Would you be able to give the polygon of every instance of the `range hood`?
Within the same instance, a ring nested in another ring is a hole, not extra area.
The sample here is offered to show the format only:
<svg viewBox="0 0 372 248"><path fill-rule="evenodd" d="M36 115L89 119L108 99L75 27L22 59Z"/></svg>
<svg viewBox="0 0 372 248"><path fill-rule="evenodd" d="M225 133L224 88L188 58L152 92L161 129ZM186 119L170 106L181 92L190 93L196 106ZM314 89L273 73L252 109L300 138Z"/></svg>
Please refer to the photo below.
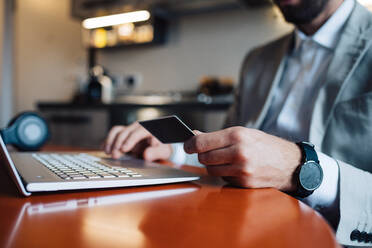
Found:
<svg viewBox="0 0 372 248"><path fill-rule="evenodd" d="M155 14L170 18L187 15L204 13L214 11L218 11L248 7L255 7L270 4L271 0L72 0L72 16L79 18L85 18L116 13L120 13L126 11L131 11L141 9L149 9L155 13Z"/></svg>

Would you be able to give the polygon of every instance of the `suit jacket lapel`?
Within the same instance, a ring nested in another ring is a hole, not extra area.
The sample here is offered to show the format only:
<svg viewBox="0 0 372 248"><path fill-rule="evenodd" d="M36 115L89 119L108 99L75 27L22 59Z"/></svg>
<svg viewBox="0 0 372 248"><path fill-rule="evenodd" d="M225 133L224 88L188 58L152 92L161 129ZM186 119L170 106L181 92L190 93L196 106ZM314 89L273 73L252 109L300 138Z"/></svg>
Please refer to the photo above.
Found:
<svg viewBox="0 0 372 248"><path fill-rule="evenodd" d="M266 59L264 70L267 76L255 84L256 88L250 91L255 95L248 96L244 98L243 106L252 106L247 108L242 108L245 112L242 116L249 114L249 118L244 118L244 121L246 124L248 119L248 126L252 126L255 128L259 128L261 125L267 113L270 106L275 89L279 82L280 82L285 65L285 57L288 51L293 40L293 33L284 37L280 43L279 41L277 47L274 48L274 52L269 53Z"/></svg>
<svg viewBox="0 0 372 248"><path fill-rule="evenodd" d="M361 58L368 48L369 41L362 35L364 31L360 24L363 23L363 11L366 11L357 3L345 27L338 44L333 58L330 64L326 78L325 83L320 91L316 101L312 115L312 121L310 131L310 141L320 148L320 146L328 123L335 105L339 100L343 90Z"/></svg>

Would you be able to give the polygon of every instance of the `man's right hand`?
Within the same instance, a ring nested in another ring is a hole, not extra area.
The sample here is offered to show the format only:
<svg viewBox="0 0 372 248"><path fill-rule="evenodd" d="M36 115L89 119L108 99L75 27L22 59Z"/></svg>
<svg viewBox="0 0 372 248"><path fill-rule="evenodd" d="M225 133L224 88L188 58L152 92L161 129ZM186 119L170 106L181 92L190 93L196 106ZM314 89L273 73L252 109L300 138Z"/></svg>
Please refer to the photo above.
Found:
<svg viewBox="0 0 372 248"><path fill-rule="evenodd" d="M104 145L104 149L107 154L111 154L112 157L116 159L127 153L131 153L148 161L163 160L169 159L172 153L171 145L162 143L157 139L137 122L136 122L128 126L114 126L110 131Z"/></svg>

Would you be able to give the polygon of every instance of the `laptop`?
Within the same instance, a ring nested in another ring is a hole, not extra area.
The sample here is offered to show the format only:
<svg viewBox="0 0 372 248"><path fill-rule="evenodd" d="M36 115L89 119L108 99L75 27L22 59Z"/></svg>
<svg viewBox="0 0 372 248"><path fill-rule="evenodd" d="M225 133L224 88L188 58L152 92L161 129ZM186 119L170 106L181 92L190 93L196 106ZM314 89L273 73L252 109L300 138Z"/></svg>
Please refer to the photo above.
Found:
<svg viewBox="0 0 372 248"><path fill-rule="evenodd" d="M23 196L29 196L33 193L38 192L92 189L122 187L138 186L185 182L197 180L201 177L192 173L164 166L159 164L138 159L129 156L125 156L119 160L108 158L99 157L84 153L46 153L42 152L30 153L23 153L15 152L9 153L0 134L0 158L1 166L6 166L12 179Z"/></svg>

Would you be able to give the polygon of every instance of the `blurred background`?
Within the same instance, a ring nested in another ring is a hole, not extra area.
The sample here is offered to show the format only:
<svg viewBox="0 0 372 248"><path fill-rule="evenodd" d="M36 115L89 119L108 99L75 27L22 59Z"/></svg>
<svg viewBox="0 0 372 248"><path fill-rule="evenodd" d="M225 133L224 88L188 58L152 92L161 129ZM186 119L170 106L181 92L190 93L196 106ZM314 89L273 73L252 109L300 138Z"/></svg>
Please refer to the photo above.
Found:
<svg viewBox="0 0 372 248"><path fill-rule="evenodd" d="M35 110L47 119L52 133L49 143L53 145L75 146L91 148L99 147L109 129L114 125L126 125L138 119L143 120L176 113L192 128L204 131L212 131L221 128L227 111L233 100L233 92L239 81L240 66L249 50L291 31L293 27L285 22L277 9L270 1L260 0L0 0L0 128L5 127L13 115L26 110ZM370 6L372 1L364 0L362 4Z"/></svg>

